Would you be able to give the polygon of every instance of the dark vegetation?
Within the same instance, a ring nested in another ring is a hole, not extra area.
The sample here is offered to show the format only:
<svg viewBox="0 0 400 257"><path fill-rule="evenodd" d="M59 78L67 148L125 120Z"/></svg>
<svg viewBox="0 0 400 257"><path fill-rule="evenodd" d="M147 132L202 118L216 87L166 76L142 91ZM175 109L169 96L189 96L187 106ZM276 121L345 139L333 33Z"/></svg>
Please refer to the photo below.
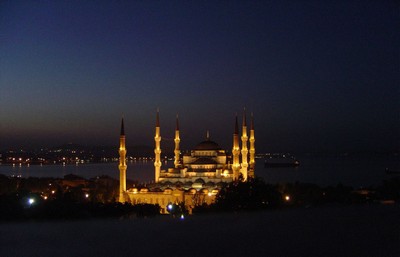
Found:
<svg viewBox="0 0 400 257"><path fill-rule="evenodd" d="M33 194L25 195L15 194L13 195L4 195L0 196L0 205L2 210L0 214L0 221L7 221L30 220L63 220L86 219L94 218L117 217L121 218L142 217L151 217L159 214L161 208L157 205L147 204L142 204L132 205L127 203L123 204L116 202L104 204L99 202L74 202L69 199L64 198L51 200L43 200L37 195ZM34 203L30 204L28 199L35 199Z"/></svg>
<svg viewBox="0 0 400 257"><path fill-rule="evenodd" d="M381 203L386 204L391 204L400 201L400 177L395 177L391 179L384 181L382 186L374 188L365 188L355 189L351 187L342 185L322 187L314 184L295 182L297 183L275 184L267 184L260 178L251 179L246 182L235 182L231 183L220 191L214 204L210 205L199 205L194 208L194 213L213 212L251 211L268 209L272 209L296 207L309 207L335 203L344 204Z"/></svg>
<svg viewBox="0 0 400 257"><path fill-rule="evenodd" d="M123 204L116 201L118 194L119 182L112 178L106 176L102 176L87 180L74 175L67 175L62 179L32 177L28 178L8 177L0 174L0 221L37 220L42 220L63 219L67 220L76 219L84 219L106 217L148 217L158 215L160 211L160 206L149 204L142 204L132 205L127 203Z"/></svg>
<svg viewBox="0 0 400 257"><path fill-rule="evenodd" d="M133 205L126 203L122 204L117 201L119 186L118 180L105 176L101 176L87 180L74 175L67 175L62 179L29 177L31 178L8 177L0 174L0 222L9 221L34 220L45 220L60 219L64 220L115 217L123 218L134 217L150 217L160 214L160 205L142 204ZM392 204L400 201L400 177L394 177L389 180L384 181L382 185L374 188L364 188L356 189L342 185L322 187L317 185L304 183L268 184L259 178L250 179L246 182L238 181L230 183L225 187L221 189L214 204L206 205L199 203L193 208L193 213L250 211L278 209L296 207L308 207L334 203L344 204L377 203ZM174 218L189 213L183 203L173 204L169 212Z"/></svg>

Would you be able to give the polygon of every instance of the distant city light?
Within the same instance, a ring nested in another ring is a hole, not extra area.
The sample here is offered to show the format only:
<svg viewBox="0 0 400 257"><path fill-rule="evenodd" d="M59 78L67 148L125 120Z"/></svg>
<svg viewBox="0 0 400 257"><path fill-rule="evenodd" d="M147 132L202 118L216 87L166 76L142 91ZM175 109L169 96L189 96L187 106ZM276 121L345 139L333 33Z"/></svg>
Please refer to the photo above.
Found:
<svg viewBox="0 0 400 257"><path fill-rule="evenodd" d="M167 207L170 212L173 208L173 205L171 204L170 203Z"/></svg>
<svg viewBox="0 0 400 257"><path fill-rule="evenodd" d="M89 194L87 192L85 195L86 198L89 198Z"/></svg>
<svg viewBox="0 0 400 257"><path fill-rule="evenodd" d="M29 198L28 201L29 205L32 205L35 201L35 199L33 198Z"/></svg>
<svg viewBox="0 0 400 257"><path fill-rule="evenodd" d="M290 201L290 196L288 195L286 195L285 198L286 201Z"/></svg>

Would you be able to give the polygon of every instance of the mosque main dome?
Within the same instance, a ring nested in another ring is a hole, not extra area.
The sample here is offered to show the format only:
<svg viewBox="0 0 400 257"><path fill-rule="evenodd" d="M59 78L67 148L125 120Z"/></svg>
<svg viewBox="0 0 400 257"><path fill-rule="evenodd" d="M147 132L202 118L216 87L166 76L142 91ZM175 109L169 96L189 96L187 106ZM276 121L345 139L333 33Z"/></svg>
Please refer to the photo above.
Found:
<svg viewBox="0 0 400 257"><path fill-rule="evenodd" d="M215 142L210 140L206 140L206 141L201 142L195 146L194 150L197 151L213 150L214 151L223 149Z"/></svg>

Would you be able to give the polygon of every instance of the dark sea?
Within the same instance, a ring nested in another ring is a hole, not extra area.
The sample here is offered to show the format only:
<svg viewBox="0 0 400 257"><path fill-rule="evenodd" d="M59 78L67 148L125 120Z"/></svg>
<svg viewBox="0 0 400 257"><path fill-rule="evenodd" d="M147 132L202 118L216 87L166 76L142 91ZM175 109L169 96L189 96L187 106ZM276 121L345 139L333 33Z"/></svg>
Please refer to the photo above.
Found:
<svg viewBox="0 0 400 257"><path fill-rule="evenodd" d="M331 185L335 186L340 183L344 185L359 187L373 186L380 185L383 181L399 174L388 174L386 170L398 172L400 169L400 156L397 154L359 154L355 155L341 154L319 155L305 154L295 156L300 162L300 166L296 167L281 167L273 168L264 166L264 159L256 159L256 176L261 177L268 183L280 183L291 182L314 183L322 186ZM0 165L0 173L9 176L34 177L62 177L68 174L74 174L86 178L91 178L102 175L106 175L118 179L119 177L118 163L92 163L78 164L30 165ZM147 183L154 180L154 169L153 162L149 161L139 161L135 162L128 162L127 177L129 179L143 183ZM171 167L173 162L164 162L162 168Z"/></svg>
<svg viewBox="0 0 400 257"><path fill-rule="evenodd" d="M0 224L0 256L5 257L78 257L97 256L101 257L122 256L148 256L201 257L205 256L232 257L258 257L262 256L285 257L396 257L400 256L400 238L399 205L385 205L371 204L369 205L334 205L320 207L243 213L223 213L189 216L183 220L164 215L153 218L113 219L97 219L78 221L52 221L9 223Z"/></svg>
<svg viewBox="0 0 400 257"><path fill-rule="evenodd" d="M219 213L187 216L183 221L164 214L154 218L98 219L71 221L48 221L0 222L0 257L24 256L29 257L110 256L243 256L249 257L268 256L280 257L295 256L299 257L354 256L374 256L396 257L400 256L400 207L398 203L390 205L374 204L355 205L332 204L316 207L254 212ZM267 183L290 182L307 182L322 185L336 185L340 183L357 187L361 186L378 185L384 180L397 175L387 175L384 169L399 170L399 155L382 155L364 156L334 155L319 156L311 155L299 156L300 166L293 168L264 168L264 159L257 159L256 175L265 179ZM118 163L97 163L97 164L25 166L0 165L0 173L11 176L60 177L72 173L86 178L107 175L118 178ZM154 167L152 162L128 163L127 178L142 182L151 181L154 176Z"/></svg>

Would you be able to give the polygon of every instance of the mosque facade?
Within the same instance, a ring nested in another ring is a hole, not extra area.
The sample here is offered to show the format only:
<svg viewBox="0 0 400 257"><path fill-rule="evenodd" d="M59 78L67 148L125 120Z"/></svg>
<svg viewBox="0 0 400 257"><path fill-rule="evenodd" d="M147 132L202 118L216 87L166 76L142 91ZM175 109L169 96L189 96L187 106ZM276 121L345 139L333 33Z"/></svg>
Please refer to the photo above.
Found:
<svg viewBox="0 0 400 257"><path fill-rule="evenodd" d="M155 141L154 158L154 179L155 183L143 188L126 188L126 174L127 168L124 123L122 118L121 125L119 156L119 167L120 177L119 200L121 202L159 204L161 208L161 213L166 213L168 204L178 204L183 203L189 211L196 205L213 203L217 194L222 187L229 183L239 179L245 181L250 177L254 177L255 159L255 139L253 115L251 115L251 122L248 137L247 133L246 112L243 113L241 136L239 134L239 128L237 115L235 122L232 144L232 153L228 154L215 142L211 140L208 131L206 139L195 146L194 149L184 154L181 159L180 142L180 133L178 116L176 119L174 158L174 165L170 168L162 169L161 150L161 138L159 116L159 112L157 111L154 141Z"/></svg>

